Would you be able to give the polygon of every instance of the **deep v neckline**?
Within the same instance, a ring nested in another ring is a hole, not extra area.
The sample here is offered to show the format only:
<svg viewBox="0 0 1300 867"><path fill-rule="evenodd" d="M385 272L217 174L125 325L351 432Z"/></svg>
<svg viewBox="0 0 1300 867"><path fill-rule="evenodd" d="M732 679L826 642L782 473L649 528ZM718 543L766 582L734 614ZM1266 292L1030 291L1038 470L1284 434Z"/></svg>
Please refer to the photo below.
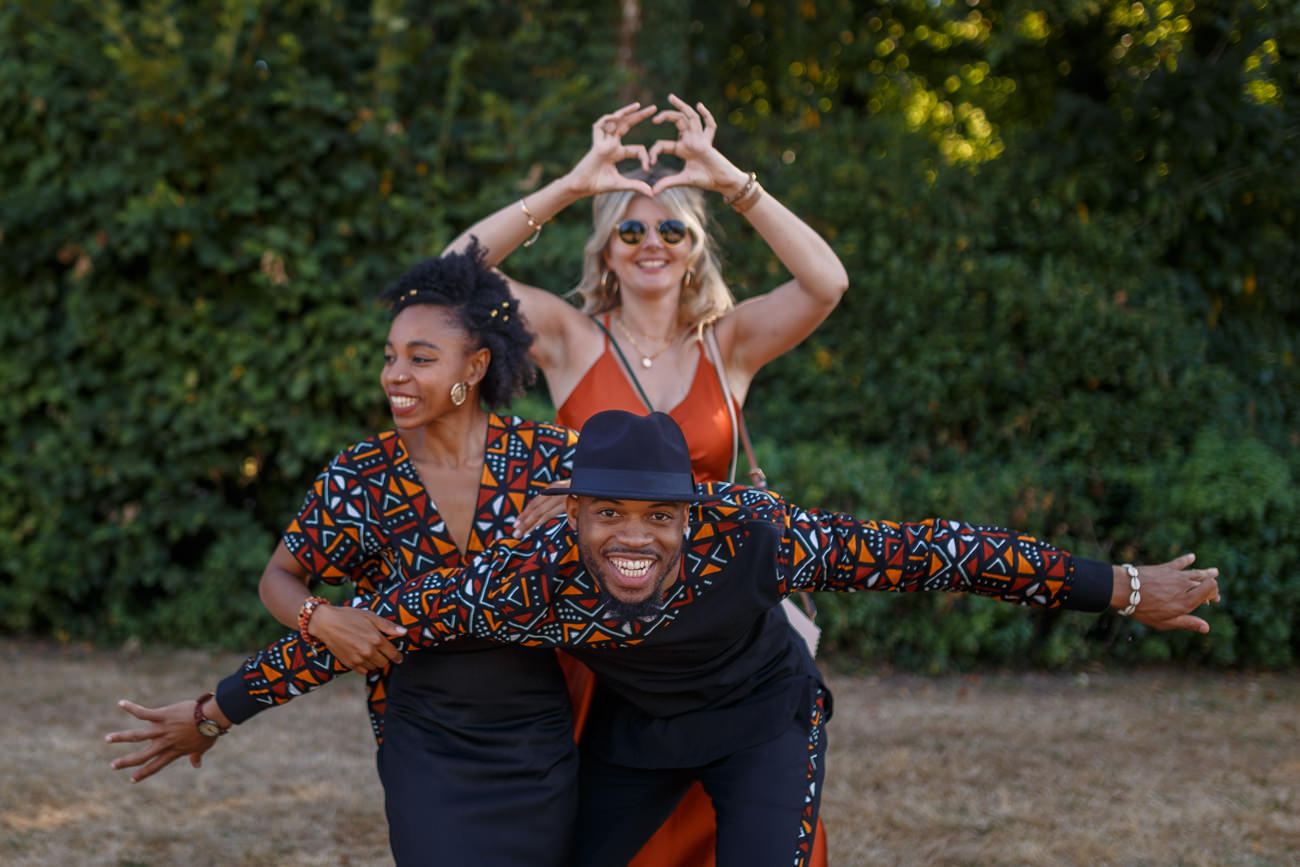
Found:
<svg viewBox="0 0 1300 867"><path fill-rule="evenodd" d="M485 488L491 488L492 479L486 459L486 454L496 432L504 433L506 427L503 420L495 413L489 413L480 453L481 462L464 549L457 544L432 488L425 482L399 433L397 447L394 457L396 466L407 464L413 479L428 500L430 509L436 520L431 522L424 522L421 531L440 544L436 546L436 551L443 559L450 560L453 554L457 562L448 562L447 566L458 566L471 556L485 550L487 542L476 529L481 523L481 511L492 498L483 496Z"/></svg>

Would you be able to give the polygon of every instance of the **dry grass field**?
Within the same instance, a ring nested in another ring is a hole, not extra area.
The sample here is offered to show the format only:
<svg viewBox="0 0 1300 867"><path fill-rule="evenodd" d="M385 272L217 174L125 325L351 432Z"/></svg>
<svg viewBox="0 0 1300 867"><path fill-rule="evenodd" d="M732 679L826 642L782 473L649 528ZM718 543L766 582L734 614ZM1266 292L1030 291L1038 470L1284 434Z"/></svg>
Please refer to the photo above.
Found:
<svg viewBox="0 0 1300 867"><path fill-rule="evenodd" d="M842 674L830 677L836 700L823 813L831 836L831 865L1300 865L1300 676L1160 672L1079 676L879 677ZM232 654L101 651L6 639L3 694L0 812L0 865L249 865L389 865L381 798L358 682L342 683L242 726L210 752L200 772L179 763L135 786L107 763L126 749L102 743L102 734L132 721L113 704L123 696L153 705L196 696L239 662Z"/></svg>

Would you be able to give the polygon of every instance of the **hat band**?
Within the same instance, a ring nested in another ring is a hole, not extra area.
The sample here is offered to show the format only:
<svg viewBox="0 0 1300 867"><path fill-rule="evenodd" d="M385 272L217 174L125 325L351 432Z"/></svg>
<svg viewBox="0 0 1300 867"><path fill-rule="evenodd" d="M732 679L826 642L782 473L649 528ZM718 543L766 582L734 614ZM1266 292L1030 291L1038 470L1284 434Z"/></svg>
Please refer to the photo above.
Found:
<svg viewBox="0 0 1300 867"><path fill-rule="evenodd" d="M695 499L695 489L693 480L689 474L633 470L582 468L575 468L572 475L570 490L619 499L652 500L660 499L671 500Z"/></svg>

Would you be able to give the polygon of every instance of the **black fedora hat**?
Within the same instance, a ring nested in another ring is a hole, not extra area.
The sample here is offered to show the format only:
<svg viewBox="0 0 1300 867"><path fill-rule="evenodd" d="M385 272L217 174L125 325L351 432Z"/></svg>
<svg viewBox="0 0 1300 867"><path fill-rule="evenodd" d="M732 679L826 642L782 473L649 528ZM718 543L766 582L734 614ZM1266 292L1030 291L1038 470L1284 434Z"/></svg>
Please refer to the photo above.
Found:
<svg viewBox="0 0 1300 867"><path fill-rule="evenodd" d="M551 486L544 493L557 495L564 494L626 500L692 502L717 498L697 490L693 478L689 451L682 431L671 417L659 411L643 416L620 410L607 410L591 416L581 430L575 453L569 487Z"/></svg>

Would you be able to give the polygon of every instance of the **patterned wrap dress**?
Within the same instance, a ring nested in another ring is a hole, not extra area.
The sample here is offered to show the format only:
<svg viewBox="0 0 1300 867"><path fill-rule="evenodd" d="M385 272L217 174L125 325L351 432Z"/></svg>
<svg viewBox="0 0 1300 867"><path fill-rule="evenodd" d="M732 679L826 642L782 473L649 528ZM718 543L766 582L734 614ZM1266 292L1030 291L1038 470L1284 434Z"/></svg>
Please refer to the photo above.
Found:
<svg viewBox="0 0 1300 867"><path fill-rule="evenodd" d="M384 790L393 853L399 864L427 864L432 840L445 863L566 865L576 805L577 766L571 705L555 652L468 638L447 643L439 652L414 654L367 677L367 704L379 747L377 763ZM510 531L522 507L541 489L570 473L576 433L559 426L492 414L489 419L477 505L465 556L461 555L437 509L436 493L425 489L395 430L384 432L340 452L318 478L283 537L286 547L312 576L333 584L352 582L358 594L383 593L411 577L442 567L458 567ZM218 691L220 705L235 723L302 693L300 678L326 679L346 670L326 651L313 652L293 633L247 662L235 679L256 689Z"/></svg>

